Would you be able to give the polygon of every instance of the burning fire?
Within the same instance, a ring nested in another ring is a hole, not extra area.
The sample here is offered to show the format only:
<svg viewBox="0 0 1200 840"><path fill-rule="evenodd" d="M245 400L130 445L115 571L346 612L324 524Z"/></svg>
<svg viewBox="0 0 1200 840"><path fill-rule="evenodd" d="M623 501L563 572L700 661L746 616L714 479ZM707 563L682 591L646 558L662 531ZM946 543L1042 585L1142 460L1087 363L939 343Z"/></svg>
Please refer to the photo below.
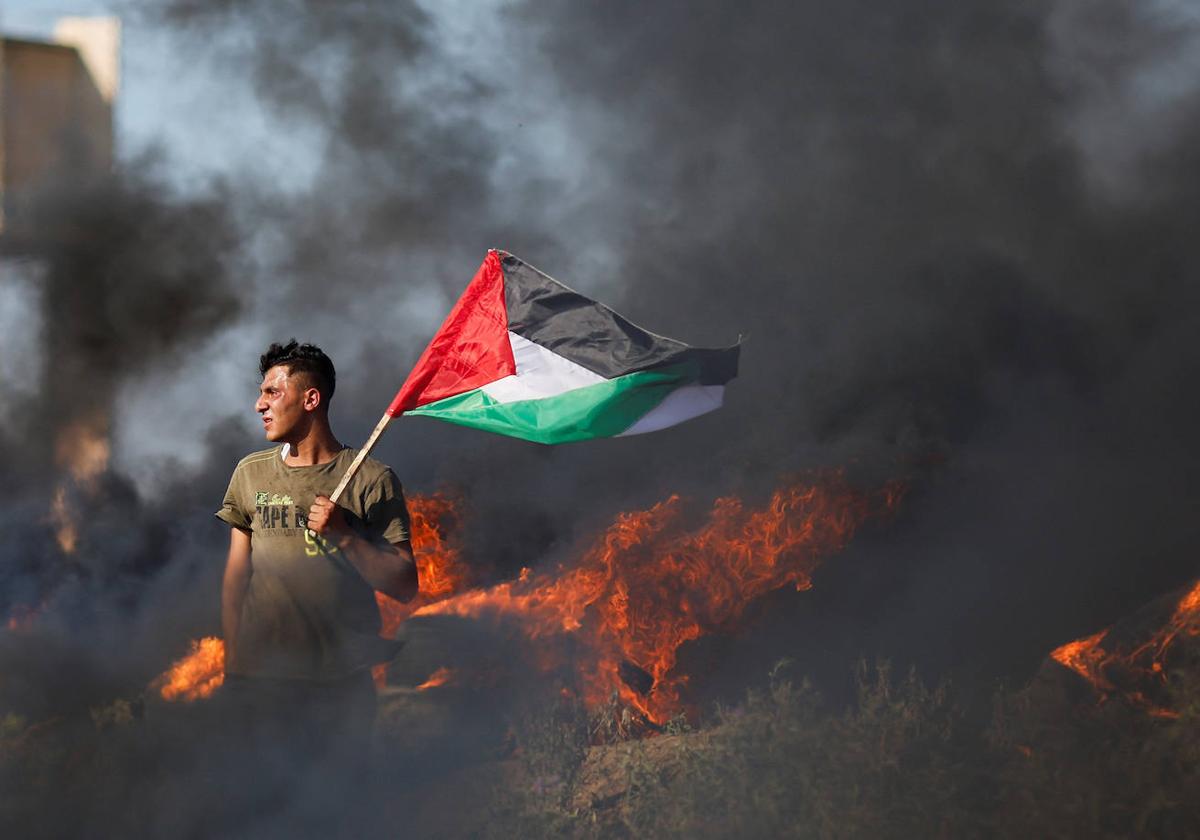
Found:
<svg viewBox="0 0 1200 840"><path fill-rule="evenodd" d="M49 520L55 531L56 540L64 554L74 554L78 544L78 516L72 501L71 485L88 493L95 489L96 479L107 470L110 454L108 438L107 420L101 416L74 421L62 429L56 439L55 460L59 467L66 472L66 478L57 485L51 504Z"/></svg>
<svg viewBox="0 0 1200 840"><path fill-rule="evenodd" d="M67 488L66 484L60 484L56 489L51 505L49 520L54 527L56 541L64 554L74 554L78 541L78 533L75 515L67 495Z"/></svg>
<svg viewBox="0 0 1200 840"><path fill-rule="evenodd" d="M403 621L421 607L443 599L463 589L469 580L469 571L462 561L459 548L449 539L458 525L458 506L454 499L441 492L428 496L415 496L408 501L411 538L417 565L420 589L418 595L409 603L401 603L381 594L375 594L381 613L383 635L390 638L394 635Z"/></svg>
<svg viewBox="0 0 1200 840"><path fill-rule="evenodd" d="M207 637L191 643L191 653L171 666L165 673L156 679L152 685L158 689L163 699L192 701L210 696L224 681L224 645L219 638Z"/></svg>
<svg viewBox="0 0 1200 840"><path fill-rule="evenodd" d="M574 567L536 574L525 568L517 580L463 592L470 577L451 535L458 522L455 501L443 495L411 498L412 535L422 588L412 603L401 604L379 595L384 634L390 637L407 617L445 614L512 622L531 643L536 664L547 672L571 664L579 671L577 690L587 704L601 704L616 692L625 703L659 724L682 708L681 692L689 678L675 669L679 646L702 635L733 630L752 601L770 591L790 585L801 591L812 587L811 576L826 555L844 548L857 528L873 513L893 510L904 490L894 483L876 495L858 492L838 473L778 489L761 509L749 509L736 497L719 498L698 527L689 527L683 501L676 495L645 510L620 514ZM222 651L219 639L205 639L161 678L164 699L193 699L209 694L222 680L217 657ZM423 690L447 683L453 673L441 667L418 688ZM382 669L376 670L376 680L382 685Z"/></svg>
<svg viewBox="0 0 1200 840"><path fill-rule="evenodd" d="M38 617L45 608L47 603L43 602L35 608L24 604L18 604L11 608L4 627L11 632L27 632L32 629Z"/></svg>
<svg viewBox="0 0 1200 840"><path fill-rule="evenodd" d="M404 620L422 606L442 599L462 589L468 579L468 570L461 560L459 549L447 539L457 526L457 503L442 492L427 496L417 496L408 500L411 540L418 569L419 591L416 597L408 603L401 603L380 593L375 593L381 616L381 635L392 638ZM386 685L386 665L378 665L372 671L377 688Z"/></svg>
<svg viewBox="0 0 1200 840"><path fill-rule="evenodd" d="M1104 691L1112 690L1112 686L1100 675L1099 669L1107 655L1100 645L1108 631L1104 630L1091 636L1069 643L1058 648L1051 653L1052 658L1083 676Z"/></svg>
<svg viewBox="0 0 1200 840"><path fill-rule="evenodd" d="M418 691L423 691L448 684L452 679L454 675L453 670L445 667L440 667L421 684L416 687Z"/></svg>
<svg viewBox="0 0 1200 840"><path fill-rule="evenodd" d="M865 518L881 506L890 509L899 499L900 487L890 485L878 500L853 490L839 474L811 484L799 484L777 490L761 510L747 510L740 500L730 497L718 499L700 528L687 528L681 499L675 495L647 510L621 514L576 567L555 574L523 575L520 580L467 592L417 610L415 615L447 614L510 619L534 645L539 665L548 670L562 665L565 648L554 638L572 634L576 661L581 660L580 692L585 703L600 704L614 692L652 721L660 723L682 708L680 693L689 677L675 671L677 649L686 641L734 628L750 602L771 590L792 584L798 591L812 587L811 575L825 555L842 549Z"/></svg>
<svg viewBox="0 0 1200 840"><path fill-rule="evenodd" d="M1118 645L1109 650L1103 646L1110 631L1106 629L1088 637L1063 645L1050 653L1053 659L1078 674L1094 687L1102 703L1119 690L1112 675L1120 673L1126 678L1120 680L1123 684L1156 682L1162 684L1166 679L1165 662L1171 646L1180 635L1200 636L1200 580L1177 604L1168 621L1145 642L1127 651ZM1153 716L1174 717L1176 713L1152 702L1141 691L1132 690L1125 693L1134 704L1143 707Z"/></svg>
<svg viewBox="0 0 1200 840"><path fill-rule="evenodd" d="M56 441L56 463L65 470L78 485L90 484L107 469L110 456L106 421L103 417L73 422L61 430Z"/></svg>

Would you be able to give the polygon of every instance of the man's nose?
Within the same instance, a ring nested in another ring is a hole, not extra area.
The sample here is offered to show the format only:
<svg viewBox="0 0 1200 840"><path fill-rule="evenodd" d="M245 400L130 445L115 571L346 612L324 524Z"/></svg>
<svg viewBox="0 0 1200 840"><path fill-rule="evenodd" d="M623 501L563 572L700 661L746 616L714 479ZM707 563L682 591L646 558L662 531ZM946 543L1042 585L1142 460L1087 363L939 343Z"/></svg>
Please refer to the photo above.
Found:
<svg viewBox="0 0 1200 840"><path fill-rule="evenodd" d="M256 402L255 407L255 411L259 413L263 413L267 410L268 406L264 397L260 395Z"/></svg>

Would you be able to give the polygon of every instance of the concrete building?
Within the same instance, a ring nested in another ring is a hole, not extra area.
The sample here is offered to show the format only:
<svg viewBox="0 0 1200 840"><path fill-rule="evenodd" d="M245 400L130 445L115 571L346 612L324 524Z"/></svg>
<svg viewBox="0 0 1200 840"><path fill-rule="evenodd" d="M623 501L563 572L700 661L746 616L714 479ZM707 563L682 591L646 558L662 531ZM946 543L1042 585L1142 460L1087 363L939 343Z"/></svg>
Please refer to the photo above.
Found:
<svg viewBox="0 0 1200 840"><path fill-rule="evenodd" d="M30 205L42 191L69 188L110 170L114 155L114 106L120 83L120 22L114 18L68 18L58 21L52 41L45 42L13 37L0 37L0 251L20 251L30 232L22 226Z"/></svg>

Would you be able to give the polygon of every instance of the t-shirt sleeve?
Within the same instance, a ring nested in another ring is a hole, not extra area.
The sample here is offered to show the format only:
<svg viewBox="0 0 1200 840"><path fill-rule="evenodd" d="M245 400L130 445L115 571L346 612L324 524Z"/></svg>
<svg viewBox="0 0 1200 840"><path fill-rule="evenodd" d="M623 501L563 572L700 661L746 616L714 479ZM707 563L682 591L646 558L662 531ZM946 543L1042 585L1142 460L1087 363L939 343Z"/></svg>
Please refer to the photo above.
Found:
<svg viewBox="0 0 1200 840"><path fill-rule="evenodd" d="M371 535L384 540L389 543L399 543L410 539L410 519L401 484L391 469L385 471L372 486L365 499L365 522Z"/></svg>
<svg viewBox="0 0 1200 840"><path fill-rule="evenodd" d="M239 464L232 477L221 506L215 514L216 517L234 527L244 530L250 530L252 524L251 513L246 507L239 491L241 469Z"/></svg>

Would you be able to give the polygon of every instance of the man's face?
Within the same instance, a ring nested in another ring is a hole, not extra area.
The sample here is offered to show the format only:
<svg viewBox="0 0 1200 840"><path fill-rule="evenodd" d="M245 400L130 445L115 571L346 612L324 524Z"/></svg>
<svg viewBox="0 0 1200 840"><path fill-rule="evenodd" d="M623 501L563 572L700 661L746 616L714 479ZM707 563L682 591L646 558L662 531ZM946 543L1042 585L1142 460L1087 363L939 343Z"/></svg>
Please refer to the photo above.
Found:
<svg viewBox="0 0 1200 840"><path fill-rule="evenodd" d="M263 419L265 436L268 441L288 441L306 428L316 390L309 387L308 378L303 373L291 375L285 365L278 365L267 370L260 387L260 393L255 408Z"/></svg>

